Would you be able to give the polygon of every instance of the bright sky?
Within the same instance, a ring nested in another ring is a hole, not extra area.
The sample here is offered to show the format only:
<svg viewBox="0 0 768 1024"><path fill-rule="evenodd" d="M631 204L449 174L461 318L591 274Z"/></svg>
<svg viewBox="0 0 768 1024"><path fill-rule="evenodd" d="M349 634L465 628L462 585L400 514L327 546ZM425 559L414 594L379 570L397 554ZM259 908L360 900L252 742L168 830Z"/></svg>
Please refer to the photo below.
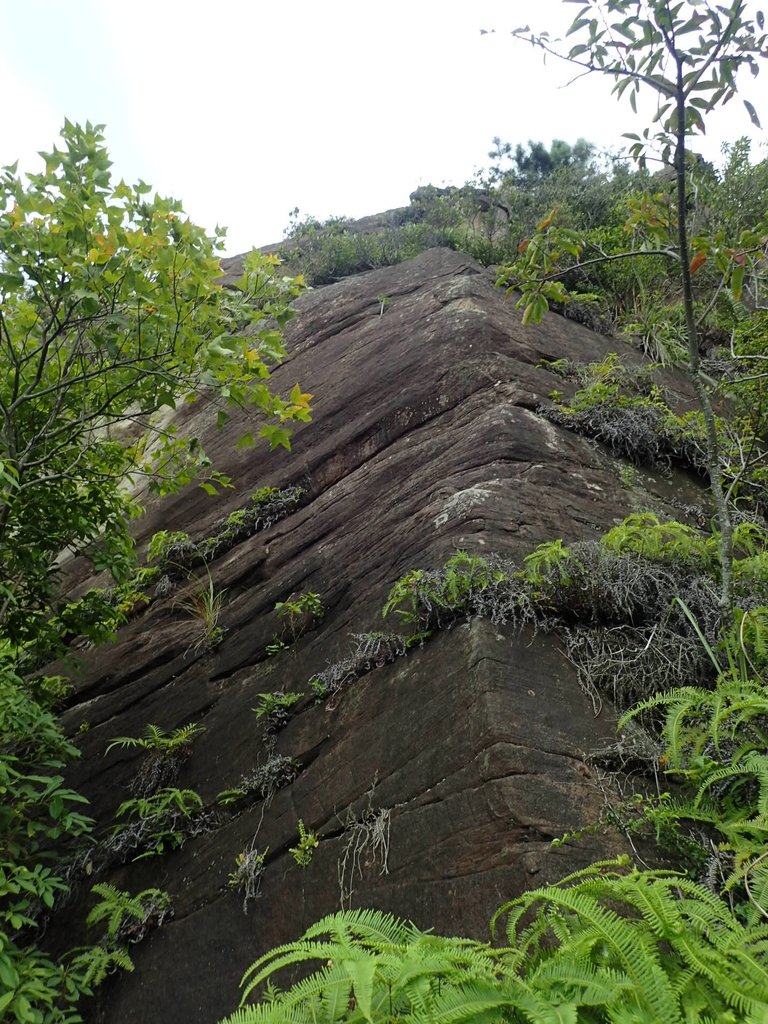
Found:
<svg viewBox="0 0 768 1024"><path fill-rule="evenodd" d="M486 163L493 135L515 143L584 137L602 147L619 147L621 133L642 128L627 106L611 97L605 79L570 81L569 68L512 39L508 30L524 23L560 32L578 10L563 0L341 0L230 0L217 6L207 0L0 0L0 94L3 98L0 165L19 160L22 169L35 169L37 151L51 148L65 119L104 123L116 178L149 181L160 193L180 198L191 218L211 230L217 223L229 227L227 250L232 254L282 239L292 209L321 218L336 215L358 217L408 203L408 194L420 184L462 184ZM706 144L697 148L716 160L722 142L747 134L764 145L765 134L752 130L742 104L735 100L710 126ZM759 80L744 93L759 109L766 82Z"/></svg>

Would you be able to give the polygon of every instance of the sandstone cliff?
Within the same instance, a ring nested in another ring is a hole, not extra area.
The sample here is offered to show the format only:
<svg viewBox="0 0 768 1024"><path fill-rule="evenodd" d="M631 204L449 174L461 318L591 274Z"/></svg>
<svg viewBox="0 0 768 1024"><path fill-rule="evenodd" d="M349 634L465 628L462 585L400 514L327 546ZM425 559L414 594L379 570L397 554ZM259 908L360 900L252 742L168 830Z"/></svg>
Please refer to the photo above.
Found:
<svg viewBox="0 0 768 1024"><path fill-rule="evenodd" d="M114 736L138 736L149 722L169 730L193 721L204 725L176 785L197 790L208 804L277 757L283 774L232 811L222 812L208 830L169 855L126 864L108 877L127 889L159 886L173 894L175 916L135 948L136 971L107 984L97 1013L111 1024L212 1024L236 1005L241 972L259 955L345 902L384 908L436 929L486 938L489 917L502 900L587 863L619 842L590 836L577 846L552 848L551 839L598 817L604 798L584 759L613 738L615 719L607 705L596 717L555 634L519 634L479 618L458 623L386 664L350 636L388 629L380 614L391 584L408 568L440 566L455 549L521 558L542 540L591 540L639 506L679 513L666 502L694 500L696 480L639 474L633 491L621 486L616 461L592 443L552 425L536 411L561 382L538 364L543 359L595 360L623 346L554 315L526 329L487 273L466 255L433 249L405 264L364 274L305 294L288 333L290 358L274 377L285 388L298 381L314 395L314 421L296 432L291 453L234 448L233 439L249 428L242 420L217 433L214 408L187 408L218 468L230 473L237 486L213 500L197 488L151 505L139 528L142 544L158 529L185 530L200 540L262 485L303 488L300 504L278 522L218 553L208 565L216 590L223 592L223 641L209 651L191 644L194 625L173 596L157 599L125 626L111 646L84 654L64 722L71 735L81 731L82 758L70 780L91 799L97 819L107 822L128 793L141 753L104 749ZM319 594L326 613L292 645L270 657L266 649L280 629L274 604L306 591ZM260 897L247 905L226 885L238 858L253 844L267 853ZM287 724L271 737L251 710L266 691L302 692ZM356 652L355 670L331 701L315 702L307 681ZM318 834L319 846L308 868L298 868L288 850L296 845L298 818Z"/></svg>

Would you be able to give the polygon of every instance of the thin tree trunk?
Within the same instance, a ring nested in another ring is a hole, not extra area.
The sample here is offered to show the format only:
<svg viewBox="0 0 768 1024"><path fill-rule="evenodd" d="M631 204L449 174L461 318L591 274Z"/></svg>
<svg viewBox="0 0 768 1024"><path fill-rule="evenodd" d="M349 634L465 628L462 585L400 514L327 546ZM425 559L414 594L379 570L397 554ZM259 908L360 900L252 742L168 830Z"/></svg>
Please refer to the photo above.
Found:
<svg viewBox="0 0 768 1024"><path fill-rule="evenodd" d="M677 193L676 197L679 253L686 327L686 338L690 373L694 389L701 408L705 427L706 445L705 458L717 523L720 535L719 548L721 575L720 608L727 613L733 608L733 523L724 491L721 464L721 446L716 419L707 384L702 371L698 343L698 333L695 319L687 228L686 190L685 103L682 58L676 54L677 76L676 103L677 109L676 148L674 161Z"/></svg>

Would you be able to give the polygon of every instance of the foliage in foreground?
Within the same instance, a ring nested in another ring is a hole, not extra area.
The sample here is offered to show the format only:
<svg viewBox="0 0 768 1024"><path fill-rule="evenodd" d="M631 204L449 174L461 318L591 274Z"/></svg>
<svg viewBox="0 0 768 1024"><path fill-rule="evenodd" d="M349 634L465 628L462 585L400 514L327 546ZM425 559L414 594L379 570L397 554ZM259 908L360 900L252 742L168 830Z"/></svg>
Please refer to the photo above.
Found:
<svg viewBox="0 0 768 1024"><path fill-rule="evenodd" d="M223 1024L323 1024L390 1021L455 1022L505 1021L532 1024L703 1022L759 1022L768 1014L768 925L741 925L722 899L675 872L639 871L620 859L596 864L553 885L534 890L502 907L494 920L505 916L508 948L499 949L471 940L431 935L381 912L365 910L334 914L313 925L298 941L278 947L255 962L245 974L242 1007ZM285 991L270 989L262 1004L245 1005L251 995L283 969L299 964L315 965L314 973Z"/></svg>

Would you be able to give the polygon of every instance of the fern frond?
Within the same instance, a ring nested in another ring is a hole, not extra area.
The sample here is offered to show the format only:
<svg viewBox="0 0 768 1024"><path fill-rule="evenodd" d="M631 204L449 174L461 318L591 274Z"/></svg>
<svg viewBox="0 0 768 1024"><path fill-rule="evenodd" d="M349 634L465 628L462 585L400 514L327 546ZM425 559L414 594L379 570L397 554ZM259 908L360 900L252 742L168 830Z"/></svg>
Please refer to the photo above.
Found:
<svg viewBox="0 0 768 1024"><path fill-rule="evenodd" d="M120 948L108 948L99 945L73 951L74 955L69 969L77 976L77 984L87 990L100 986L108 975L117 968L129 972L134 971L134 964L126 949Z"/></svg>
<svg viewBox="0 0 768 1024"><path fill-rule="evenodd" d="M689 686L678 688L654 695L634 706L622 715L617 725L619 730L625 726L627 722L646 712L662 708L667 708L663 731L664 739L667 746L666 756L670 764L677 766L682 763L686 749L683 737L683 728L687 719L698 711L701 706L711 698L711 691L702 688Z"/></svg>
<svg viewBox="0 0 768 1024"><path fill-rule="evenodd" d="M661 967L659 954L644 931L599 902L595 897L573 888L551 886L540 889L519 898L530 906L540 901L550 904L562 911L571 912L586 926L615 957L620 967L632 981L636 990L642 994L649 1007L656 1015L658 1020L674 1020L676 1012L674 996L667 976ZM610 899L611 889L606 884L604 896Z"/></svg>
<svg viewBox="0 0 768 1024"><path fill-rule="evenodd" d="M509 1011L521 1010L532 1024L572 1024L576 1019L571 1011L569 1014L566 1007L557 1008L536 993L520 979L511 979L504 987L479 981L456 988L450 987L443 990L436 999L431 1016L413 1015L413 1020L419 1024L433 1024L438 1021L442 1024L492 1024L501 1020L515 1019Z"/></svg>
<svg viewBox="0 0 768 1024"><path fill-rule="evenodd" d="M302 964L311 961L332 962L346 953L346 948L334 943L304 943L300 941L267 953L247 969L242 980L243 991L241 1003L245 1002L255 988L278 971L294 964ZM312 976L320 978L322 972Z"/></svg>
<svg viewBox="0 0 768 1024"><path fill-rule="evenodd" d="M325 934L338 941L343 941L353 935L371 944L377 948L383 944L399 945L408 940L414 928L390 914L368 909L360 909L341 912L328 915L309 928L304 934L303 939L310 940Z"/></svg>
<svg viewBox="0 0 768 1024"><path fill-rule="evenodd" d="M324 1006L343 1016L348 1012L352 990L352 986L345 967L342 963L325 967L297 983L285 992L279 994L275 1001L288 1010L297 1007L303 1007L316 1020L319 1006ZM336 1017L328 1017L324 1024L332 1024Z"/></svg>
<svg viewBox="0 0 768 1024"><path fill-rule="evenodd" d="M702 782L693 801L693 806L698 807L714 785L734 779L741 779L745 776L753 776L758 784L757 796L750 801L757 806L758 813L764 818L768 813L768 757L751 751L738 761L710 770Z"/></svg>
<svg viewBox="0 0 768 1024"><path fill-rule="evenodd" d="M106 756L113 748L118 747L122 749L128 749L138 747L147 748L147 741L137 737L115 737L110 742L106 748L104 756Z"/></svg>
<svg viewBox="0 0 768 1024"><path fill-rule="evenodd" d="M609 967L597 967L586 957L578 957L570 955L556 955L538 966L534 974L529 976L527 980L531 986L548 994L549 999L559 993L565 998L576 999L579 1004L597 1006L607 1005L614 1001L631 998L632 983L625 973Z"/></svg>
<svg viewBox="0 0 768 1024"><path fill-rule="evenodd" d="M317 1018L312 1017L303 1007L284 1007L277 1002L272 1003L261 1003L239 1008L226 1018L219 1024L316 1024Z"/></svg>

